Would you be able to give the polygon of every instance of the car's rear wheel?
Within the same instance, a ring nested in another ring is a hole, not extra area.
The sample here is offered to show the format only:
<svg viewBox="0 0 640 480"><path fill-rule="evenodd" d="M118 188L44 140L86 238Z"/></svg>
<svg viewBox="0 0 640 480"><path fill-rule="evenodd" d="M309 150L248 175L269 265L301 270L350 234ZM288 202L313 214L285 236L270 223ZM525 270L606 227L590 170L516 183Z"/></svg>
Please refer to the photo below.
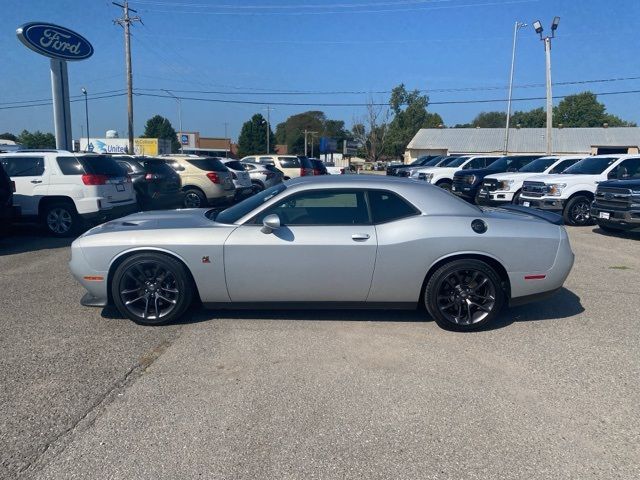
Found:
<svg viewBox="0 0 640 480"><path fill-rule="evenodd" d="M70 202L56 202L45 206L42 215L42 220L48 232L57 237L70 237L75 236L80 229L82 221L76 210L74 205Z"/></svg>
<svg viewBox="0 0 640 480"><path fill-rule="evenodd" d="M425 289L424 303L429 313L440 327L450 330L467 331L479 329L490 323L499 313L505 301L505 294L500 278L493 268L484 262L472 259L453 260L437 269L430 278Z"/></svg>
<svg viewBox="0 0 640 480"><path fill-rule="evenodd" d="M591 207L591 199L583 195L578 195L569 200L566 205L563 212L563 216L566 223L573 226L585 226L593 224L593 221L590 213Z"/></svg>
<svg viewBox="0 0 640 480"><path fill-rule="evenodd" d="M185 208L202 208L207 206L207 201L206 197L203 192L197 189L189 189L185 191L183 202Z"/></svg>
<svg viewBox="0 0 640 480"><path fill-rule="evenodd" d="M160 325L172 322L180 318L191 305L193 297L193 286L191 278L184 265L175 259L163 254L151 253L140 253L130 257L117 267L111 283L111 291L115 306L124 315L137 323L145 325Z"/></svg>

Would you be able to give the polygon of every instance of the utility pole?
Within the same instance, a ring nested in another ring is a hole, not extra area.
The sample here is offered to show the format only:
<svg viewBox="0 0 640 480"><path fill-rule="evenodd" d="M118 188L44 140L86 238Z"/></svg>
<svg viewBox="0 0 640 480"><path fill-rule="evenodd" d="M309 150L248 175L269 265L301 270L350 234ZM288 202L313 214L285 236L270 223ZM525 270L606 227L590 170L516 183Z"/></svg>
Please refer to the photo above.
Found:
<svg viewBox="0 0 640 480"><path fill-rule="evenodd" d="M225 151L225 158L227 158L229 154L228 153L230 145L230 142L228 138L227 130L228 126L228 122L224 122L224 137L226 142Z"/></svg>
<svg viewBox="0 0 640 480"><path fill-rule="evenodd" d="M552 154L553 148L552 136L553 128L552 126L553 118L552 85L551 68L551 40L555 37L555 33L558 27L560 21L560 17L556 16L553 20L551 27L551 36L548 35L543 37L542 32L544 30L540 21L534 21L533 26L536 33L540 35L541 40L544 42L546 61L546 112L547 116L546 135L546 141L547 145L546 150L547 155Z"/></svg>
<svg viewBox="0 0 640 480"><path fill-rule="evenodd" d="M267 149L266 154L270 154L270 111L275 109L269 106L262 110L266 110L267 114L267 120L266 127L267 125L266 134L266 141Z"/></svg>
<svg viewBox="0 0 640 480"><path fill-rule="evenodd" d="M168 94L176 100L178 105L178 111L179 129L180 153L183 153L182 135L183 129L182 123L181 106L181 99L175 95L170 91L165 89L161 89Z"/></svg>
<svg viewBox="0 0 640 480"><path fill-rule="evenodd" d="M510 119L512 107L512 96L514 76L516 53L517 38L519 30L528 26L527 24L516 21L514 28L513 43L510 76L508 98L507 114L505 131L504 154L508 155L510 128Z"/></svg>
<svg viewBox="0 0 640 480"><path fill-rule="evenodd" d="M308 151L308 142L307 137L310 133L312 136L317 133L319 132L313 131L309 131L305 129L304 132L304 154L306 158Z"/></svg>
<svg viewBox="0 0 640 480"><path fill-rule="evenodd" d="M128 131L129 153L134 154L133 125L133 117L132 76L131 56L130 37L130 27L132 23L137 22L142 23L142 19L138 16L130 17L129 12L137 13L136 10L129 8L128 4L128 0L124 0L124 4L120 4L116 2L111 2L115 5L123 9L123 17L114 20L114 24L118 24L124 28L125 54L126 68L128 103Z"/></svg>

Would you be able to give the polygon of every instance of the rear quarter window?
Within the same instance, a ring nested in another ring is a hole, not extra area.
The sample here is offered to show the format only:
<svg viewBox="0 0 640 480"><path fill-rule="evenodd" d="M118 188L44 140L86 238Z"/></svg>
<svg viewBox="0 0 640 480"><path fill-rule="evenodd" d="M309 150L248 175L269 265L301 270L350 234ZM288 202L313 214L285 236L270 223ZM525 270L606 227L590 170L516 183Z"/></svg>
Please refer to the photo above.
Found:
<svg viewBox="0 0 640 480"><path fill-rule="evenodd" d="M241 162L237 161L230 161L225 163L225 166L234 170L238 170L241 171L245 170L245 167Z"/></svg>
<svg viewBox="0 0 640 480"><path fill-rule="evenodd" d="M373 222L375 224L385 223L416 215L420 213L416 208L394 193L386 191L370 190L368 194L371 210Z"/></svg>
<svg viewBox="0 0 640 480"><path fill-rule="evenodd" d="M205 158L201 159L191 159L187 160L188 163L203 171L207 171L224 172L228 170L226 166L217 158Z"/></svg>
<svg viewBox="0 0 640 480"><path fill-rule="evenodd" d="M62 174L65 175L81 175L86 173L83 167L76 157L58 157L56 160Z"/></svg>
<svg viewBox="0 0 640 480"><path fill-rule="evenodd" d="M295 157L278 157L279 163L280 161L281 168L299 168L301 164L301 160L299 158ZM309 166L304 168L312 168L310 163L307 159Z"/></svg>

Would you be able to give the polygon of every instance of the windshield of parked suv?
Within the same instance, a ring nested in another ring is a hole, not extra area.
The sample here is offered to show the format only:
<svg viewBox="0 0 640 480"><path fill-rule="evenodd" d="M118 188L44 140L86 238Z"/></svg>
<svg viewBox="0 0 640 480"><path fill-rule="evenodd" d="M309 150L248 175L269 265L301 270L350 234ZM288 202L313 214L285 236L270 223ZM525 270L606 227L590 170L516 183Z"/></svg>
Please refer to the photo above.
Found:
<svg viewBox="0 0 640 480"><path fill-rule="evenodd" d="M211 157L206 158L196 159L188 159L187 162L201 170L206 171L223 172L228 170L225 166L219 159Z"/></svg>
<svg viewBox="0 0 640 480"><path fill-rule="evenodd" d="M601 174L619 158L615 157L598 157L600 158L590 157L592 158L587 158L580 161L562 172L562 174L575 174L596 175Z"/></svg>
<svg viewBox="0 0 640 480"><path fill-rule="evenodd" d="M117 177L123 177L127 174L124 168L119 165L112 157L103 155L94 155L88 156L80 156L76 157L83 167L86 173L98 175L103 175Z"/></svg>
<svg viewBox="0 0 640 480"><path fill-rule="evenodd" d="M287 188L284 184L278 184L259 193L233 206L222 211L215 215L216 211L210 211L213 213L206 215L212 220L214 220L219 223L232 224L262 204L279 194Z"/></svg>
<svg viewBox="0 0 640 480"><path fill-rule="evenodd" d="M545 171L553 164L559 159L555 158L541 158L536 160L535 160L530 163L519 170L519 172L536 173L541 173Z"/></svg>

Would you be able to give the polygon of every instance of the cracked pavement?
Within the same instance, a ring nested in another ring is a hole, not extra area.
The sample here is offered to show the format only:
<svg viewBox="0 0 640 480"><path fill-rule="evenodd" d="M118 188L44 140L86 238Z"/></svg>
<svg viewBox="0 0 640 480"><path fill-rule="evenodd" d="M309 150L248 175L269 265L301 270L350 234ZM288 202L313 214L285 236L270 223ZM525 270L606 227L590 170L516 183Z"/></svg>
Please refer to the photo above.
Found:
<svg viewBox="0 0 640 480"><path fill-rule="evenodd" d="M371 311L225 312L195 311L187 324L145 329L103 311L79 306L82 291L67 272L68 242L36 237L28 229L0 242L0 478L80 479L213 478L582 478L640 478L640 353L639 236L605 236L595 228L569 229L577 262L563 292L548 301L506 310L494 329L471 334L446 333L418 312Z"/></svg>

